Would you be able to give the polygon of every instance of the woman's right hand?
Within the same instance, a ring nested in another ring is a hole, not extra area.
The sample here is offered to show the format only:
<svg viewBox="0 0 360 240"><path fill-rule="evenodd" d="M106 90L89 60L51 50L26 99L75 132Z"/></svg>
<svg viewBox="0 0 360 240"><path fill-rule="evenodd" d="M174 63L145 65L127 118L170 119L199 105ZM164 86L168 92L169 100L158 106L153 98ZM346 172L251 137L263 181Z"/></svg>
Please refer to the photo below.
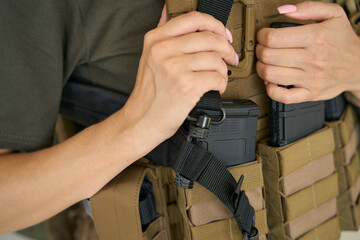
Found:
<svg viewBox="0 0 360 240"><path fill-rule="evenodd" d="M204 93L213 90L223 93L226 89L228 77L226 64L237 65L239 61L238 56L229 42L233 42L231 34L221 22L209 15L197 12L191 12L175 18L167 22L165 9L158 27L146 34L142 56L140 62L135 87L129 99L122 112L125 119L129 122L143 126L143 130L148 132L152 136L155 146L173 135L181 125Z"/></svg>

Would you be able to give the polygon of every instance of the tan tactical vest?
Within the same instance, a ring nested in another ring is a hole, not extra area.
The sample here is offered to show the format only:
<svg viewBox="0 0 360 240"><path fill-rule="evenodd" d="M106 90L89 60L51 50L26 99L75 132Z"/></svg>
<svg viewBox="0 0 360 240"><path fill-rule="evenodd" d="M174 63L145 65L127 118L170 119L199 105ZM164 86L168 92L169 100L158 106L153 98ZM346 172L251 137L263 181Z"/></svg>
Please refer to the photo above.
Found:
<svg viewBox="0 0 360 240"><path fill-rule="evenodd" d="M270 239L333 240L340 239L340 230L357 230L360 226L360 166L359 151L360 128L358 118L352 106L348 106L340 120L327 123L326 127L302 139L284 147L277 148L267 146L266 139L269 133L268 107L269 101L263 81L255 72L255 58L256 32L263 27L269 27L270 22L279 21L290 21L283 16L278 15L276 7L281 5L298 3L302 0L235 0L227 26L232 32L234 39L233 45L241 60L238 67L229 67L229 82L227 90L221 97L231 99L250 99L260 106L257 134L257 161L229 168L236 180L242 175L246 177L242 186L255 210L256 226L259 231L259 239ZM193 189L178 188L174 183L175 173L170 169L150 164L145 158L128 168L116 177L90 200L92 215L100 240L144 240L187 239L195 240L242 239L241 233L229 210L210 192L196 182ZM152 182L157 208L156 213L157 217L144 232L142 231L139 210L139 197L141 185L145 176ZM169 19L197 9L199 0L166 0ZM358 1L351 0L337 2L347 8L355 30L359 33L359 12Z"/></svg>

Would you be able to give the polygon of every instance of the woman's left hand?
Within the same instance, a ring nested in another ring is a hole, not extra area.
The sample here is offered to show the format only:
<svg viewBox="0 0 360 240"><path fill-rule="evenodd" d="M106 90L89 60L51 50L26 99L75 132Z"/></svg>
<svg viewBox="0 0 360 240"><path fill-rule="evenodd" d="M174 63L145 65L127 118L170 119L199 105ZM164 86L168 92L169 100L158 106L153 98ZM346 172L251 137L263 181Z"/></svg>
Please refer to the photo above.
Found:
<svg viewBox="0 0 360 240"><path fill-rule="evenodd" d="M303 2L295 6L289 5L278 9L280 13L284 13L289 18L301 20L311 20L319 22L302 26L276 29L266 28L260 30L257 35L258 43L256 50L258 61L256 66L257 72L265 82L268 95L274 100L288 104L309 101L326 100L334 97L345 91L360 92L360 40L353 30L343 9L335 4L315 2ZM295 88L287 89L277 85L293 85Z"/></svg>

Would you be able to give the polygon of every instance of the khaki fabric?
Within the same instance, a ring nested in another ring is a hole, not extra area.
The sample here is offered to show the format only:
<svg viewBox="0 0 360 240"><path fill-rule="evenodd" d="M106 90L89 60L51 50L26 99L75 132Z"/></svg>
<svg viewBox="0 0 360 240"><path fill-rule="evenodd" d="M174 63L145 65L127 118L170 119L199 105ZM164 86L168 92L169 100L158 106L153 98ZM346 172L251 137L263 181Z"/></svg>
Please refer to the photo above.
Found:
<svg viewBox="0 0 360 240"><path fill-rule="evenodd" d="M242 189L246 191L259 188L264 186L262 170L261 159L254 162L242 165L229 168L229 172L230 171L236 180L240 179L240 176L243 175L245 176L243 184ZM215 195L199 184L195 182L193 189L185 189L186 194L186 198L187 206L192 206L213 200L218 199Z"/></svg>
<svg viewBox="0 0 360 240"><path fill-rule="evenodd" d="M260 118L258 121L258 126L256 140L257 143L264 139L265 138L269 135L269 118L267 115L266 117Z"/></svg>
<svg viewBox="0 0 360 240"><path fill-rule="evenodd" d="M166 231L164 230L160 232L160 233L155 236L156 237L151 240L168 240L166 233Z"/></svg>
<svg viewBox="0 0 360 240"><path fill-rule="evenodd" d="M168 239L165 225L165 220L163 217L159 217L149 225L146 230L143 234L143 240L152 240L157 238L160 240L164 240ZM119 231L122 231L122 229L120 225L119 227ZM129 230L125 230L126 233ZM126 219L123 220L126 221Z"/></svg>
<svg viewBox="0 0 360 240"><path fill-rule="evenodd" d="M358 119L357 115L353 107L349 105L346 109L345 112L344 120L343 121L340 125L340 129L342 140L343 145L345 146L349 143L351 136L353 133L357 125Z"/></svg>
<svg viewBox="0 0 360 240"><path fill-rule="evenodd" d="M87 213L86 213L82 202L80 202L67 209L51 218L44 223L44 227L46 231L46 235L44 239L38 236L27 236L32 239L41 240L97 240L99 239L96 232L93 221Z"/></svg>
<svg viewBox="0 0 360 240"><path fill-rule="evenodd" d="M329 201L299 217L289 222L286 226L287 234L291 239L295 239L314 228L320 225L333 217L337 215L337 207L336 198Z"/></svg>
<svg viewBox="0 0 360 240"><path fill-rule="evenodd" d="M314 185L296 193L287 198L281 193L280 182L283 178L300 168L315 160L332 153L335 147L332 129L327 127L307 137L282 148L275 148L267 146L266 140L262 141L258 144L258 154L263 160L263 168L265 188L265 194L269 232L270 239L287 239L284 226L285 222L296 218L337 196L338 191L337 176L334 174L318 182ZM318 197L315 201L313 193L316 192L315 197Z"/></svg>
<svg viewBox="0 0 360 240"><path fill-rule="evenodd" d="M216 199L211 201L192 206L190 207L189 212L189 218L191 222L194 226L198 226L206 224L215 221L229 219L233 217L232 213L230 211L219 199ZM263 189L261 188L245 191L251 205L254 209L256 211L262 210L264 208L264 204Z"/></svg>
<svg viewBox="0 0 360 240"><path fill-rule="evenodd" d="M358 98L356 97L351 93L349 92L345 92L345 96L348 102L352 103L353 104L358 107L360 107L360 100L356 99Z"/></svg>
<svg viewBox="0 0 360 240"><path fill-rule="evenodd" d="M278 152L280 163L280 167L282 176L286 176L297 169L303 166L309 162L317 159L334 151L334 145L333 134L331 130L327 128L319 131L313 134L294 143L287 147L285 147Z"/></svg>
<svg viewBox="0 0 360 240"><path fill-rule="evenodd" d="M165 229L165 221L164 217L160 217L149 226L145 235L142 231L139 210L139 198L140 190L144 177L147 176L154 186L154 193L157 205L157 214L163 210L162 206L163 196L160 196L157 191L162 188L158 184L159 173L152 169L144 166L132 165L116 177L93 197L90 200L91 209L95 225L98 235L101 240L142 239L152 239L159 232ZM127 229L125 231L121 229Z"/></svg>
<svg viewBox="0 0 360 240"><path fill-rule="evenodd" d="M299 240L319 240L323 239L330 240L336 240L340 239L340 233L341 235L339 224L339 218L335 217L309 232L307 233L303 236L298 239Z"/></svg>
<svg viewBox="0 0 360 240"><path fill-rule="evenodd" d="M268 158L274 158L278 159L281 177L286 176L303 166L310 162L320 158L333 152L335 147L334 142L333 133L330 128L325 128L313 134L300 140L286 146L278 148L273 148L266 145L266 142L260 143L261 147L260 156Z"/></svg>
<svg viewBox="0 0 360 240"><path fill-rule="evenodd" d="M351 204L355 205L360 193L360 178L359 176L355 184L349 191L349 197Z"/></svg>
<svg viewBox="0 0 360 240"><path fill-rule="evenodd" d="M296 193L289 197L283 199L286 219L288 222L304 214L312 209L316 208L333 198L337 197L338 193L337 174L333 174L333 175L301 191Z"/></svg>
<svg viewBox="0 0 360 240"><path fill-rule="evenodd" d="M353 213L355 221L355 228L358 229L360 228L360 203L359 203L352 209L353 211Z"/></svg>
<svg viewBox="0 0 360 240"><path fill-rule="evenodd" d="M228 209L210 192L195 182L193 189L184 189L178 188L178 204L183 222L184 232L183 239L210 239L207 237L211 236L211 239L228 239L232 237L236 238L240 232L236 223ZM256 212L255 213L256 220L255 224L262 235L268 233L266 221L266 210L264 209L263 180L261 160L259 157L257 161L229 168L235 179L239 179L241 175L245 176L242 188L246 192L250 202L255 208ZM214 234L207 235L213 231L218 231ZM225 224L226 229L223 228ZM210 230L205 230L209 228Z"/></svg>
<svg viewBox="0 0 360 240"><path fill-rule="evenodd" d="M335 172L334 157L332 153L324 156L307 164L304 166L296 170L281 180L282 192L286 195L284 196L289 196L294 193L311 185L331 175Z"/></svg>
<svg viewBox="0 0 360 240"><path fill-rule="evenodd" d="M341 229L341 230L346 231L352 231L357 229L351 206L349 202L348 195L349 194L346 193L339 195L337 200L338 202L338 211Z"/></svg>
<svg viewBox="0 0 360 240"><path fill-rule="evenodd" d="M360 162L359 155L357 152L353 157L350 164L347 167L346 165L346 170L348 182L348 184L350 188L354 186L355 185L357 180L360 175Z"/></svg>
<svg viewBox="0 0 360 240"><path fill-rule="evenodd" d="M242 235L235 220L233 218L228 220L218 221L214 222L204 225L191 227L191 239L196 240L209 240L230 239L237 240L242 238ZM255 216L257 220L255 225L259 231L259 235L263 235L267 232L266 219L266 210L255 212Z"/></svg>
<svg viewBox="0 0 360 240"><path fill-rule="evenodd" d="M358 117L355 111L350 104L346 108L344 113L340 120L327 123L327 125L333 129L334 137L336 148L334 153L336 170L338 175L338 179L339 195L337 200L339 219L341 230L351 231L357 229L356 219L351 205L352 199L350 188L355 185L359 174L359 161L356 161L358 155L357 150L359 143L359 130ZM345 94L348 100L353 96ZM353 192L355 192L355 188L352 188Z"/></svg>
<svg viewBox="0 0 360 240"><path fill-rule="evenodd" d="M360 18L360 12L357 13L350 18L350 21L354 30L357 35L360 35L360 22L358 21ZM358 107L360 106L359 104L358 106L359 102L355 97L354 99L356 99L355 102L350 102L352 103Z"/></svg>
<svg viewBox="0 0 360 240"><path fill-rule="evenodd" d="M345 161L345 165L349 165L353 157L356 152L359 145L360 137L360 126L358 123L356 127L354 130L351 134L351 136L348 143L343 147L344 157Z"/></svg>

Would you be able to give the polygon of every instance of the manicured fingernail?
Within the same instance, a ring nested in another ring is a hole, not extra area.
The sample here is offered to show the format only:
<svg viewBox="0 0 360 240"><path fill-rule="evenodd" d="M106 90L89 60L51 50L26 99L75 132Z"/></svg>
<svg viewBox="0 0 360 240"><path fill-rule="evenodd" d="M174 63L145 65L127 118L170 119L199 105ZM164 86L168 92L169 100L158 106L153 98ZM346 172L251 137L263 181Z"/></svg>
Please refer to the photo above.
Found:
<svg viewBox="0 0 360 240"><path fill-rule="evenodd" d="M238 54L234 54L236 55L236 67L239 63L239 58Z"/></svg>
<svg viewBox="0 0 360 240"><path fill-rule="evenodd" d="M284 5L277 8L277 9L280 14L291 13L295 12L297 11L297 7L294 5Z"/></svg>
<svg viewBox="0 0 360 240"><path fill-rule="evenodd" d="M226 32L229 42L232 43L233 41L233 37L230 30L226 28Z"/></svg>
<svg viewBox="0 0 360 240"><path fill-rule="evenodd" d="M264 84L267 86L269 82L266 80L265 79Z"/></svg>

